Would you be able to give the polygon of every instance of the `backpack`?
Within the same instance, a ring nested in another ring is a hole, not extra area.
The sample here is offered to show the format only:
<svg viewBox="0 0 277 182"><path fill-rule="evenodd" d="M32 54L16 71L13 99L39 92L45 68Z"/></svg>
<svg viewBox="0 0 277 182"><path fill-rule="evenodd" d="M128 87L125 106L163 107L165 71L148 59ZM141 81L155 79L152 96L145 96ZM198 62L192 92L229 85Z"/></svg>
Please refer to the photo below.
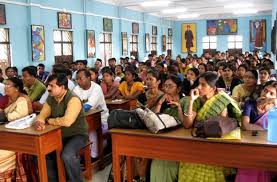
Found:
<svg viewBox="0 0 277 182"><path fill-rule="evenodd" d="M126 110L118 109L114 109L110 114L107 121L108 123L108 128L110 129L114 128L131 129L144 129L145 127L144 123L141 120L136 111L130 110L132 111Z"/></svg>

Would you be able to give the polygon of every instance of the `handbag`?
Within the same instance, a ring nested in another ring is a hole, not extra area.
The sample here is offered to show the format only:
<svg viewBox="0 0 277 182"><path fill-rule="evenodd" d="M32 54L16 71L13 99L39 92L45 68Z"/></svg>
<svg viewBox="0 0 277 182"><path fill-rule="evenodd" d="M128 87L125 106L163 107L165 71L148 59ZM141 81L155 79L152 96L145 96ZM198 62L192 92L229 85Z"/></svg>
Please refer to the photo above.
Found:
<svg viewBox="0 0 277 182"><path fill-rule="evenodd" d="M219 116L215 116L217 117L213 117L203 122L197 122L194 124L194 128L192 131L192 136L197 137L205 138L210 137L220 138L229 133L238 127L238 123L236 119L232 118L225 117Z"/></svg>
<svg viewBox="0 0 277 182"><path fill-rule="evenodd" d="M144 124L140 119L140 118L136 112L131 110L132 111L119 109L114 109L110 114L107 121L108 123L108 128L110 129L114 128L131 129L143 129L145 128Z"/></svg>
<svg viewBox="0 0 277 182"><path fill-rule="evenodd" d="M175 127L180 125L181 123L179 120L174 117L167 114L157 114L145 107L141 107L134 110L138 113L138 114L140 118L144 123L148 130L155 134L166 130L167 129Z"/></svg>

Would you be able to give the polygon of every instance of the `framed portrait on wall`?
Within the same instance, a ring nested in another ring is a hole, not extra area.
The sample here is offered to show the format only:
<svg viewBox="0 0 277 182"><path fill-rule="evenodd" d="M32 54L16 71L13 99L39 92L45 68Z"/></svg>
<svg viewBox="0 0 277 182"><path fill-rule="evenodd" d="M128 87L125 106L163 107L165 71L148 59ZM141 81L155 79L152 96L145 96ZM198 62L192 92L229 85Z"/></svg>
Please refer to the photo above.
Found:
<svg viewBox="0 0 277 182"><path fill-rule="evenodd" d="M35 61L41 61L45 60L45 35L44 26L42 25L31 25L31 34L32 52L32 60Z"/></svg>
<svg viewBox="0 0 277 182"><path fill-rule="evenodd" d="M122 55L124 55L124 56L128 55L128 43L127 32L123 32L121 33L122 45Z"/></svg>
<svg viewBox="0 0 277 182"><path fill-rule="evenodd" d="M237 33L238 26L237 23L237 19L221 19L217 20L207 20L207 35L236 35Z"/></svg>
<svg viewBox="0 0 277 182"><path fill-rule="evenodd" d="M147 33L145 35L145 50L146 52L150 52L150 35L151 34Z"/></svg>
<svg viewBox="0 0 277 182"><path fill-rule="evenodd" d="M157 26L152 26L152 35L157 35Z"/></svg>
<svg viewBox="0 0 277 182"><path fill-rule="evenodd" d="M197 45L196 43L197 37L196 33L197 29L196 28L196 24L194 23L183 23L181 27L182 37L181 35L182 42L181 40L182 46L182 52L185 53L196 53L197 49Z"/></svg>
<svg viewBox="0 0 277 182"><path fill-rule="evenodd" d="M71 14L69 13L61 12L56 13L58 14L58 28L67 29L72 29L72 23Z"/></svg>
<svg viewBox="0 0 277 182"><path fill-rule="evenodd" d="M132 33L135 34L139 34L139 23L132 23Z"/></svg>
<svg viewBox="0 0 277 182"><path fill-rule="evenodd" d="M168 28L168 36L173 36L172 28Z"/></svg>
<svg viewBox="0 0 277 182"><path fill-rule="evenodd" d="M252 53L255 50L266 51L266 20L264 19L260 19L256 20L250 20L250 48L249 48Z"/></svg>
<svg viewBox="0 0 277 182"><path fill-rule="evenodd" d="M6 23L6 18L5 5L4 4L0 4L0 25L5 25Z"/></svg>
<svg viewBox="0 0 277 182"><path fill-rule="evenodd" d="M108 32L113 32L113 26L112 19L107 18L103 18L103 31Z"/></svg>
<svg viewBox="0 0 277 182"><path fill-rule="evenodd" d="M86 30L86 34L87 50L87 58L93 58L96 56L96 52L95 37L95 31L93 30Z"/></svg>
<svg viewBox="0 0 277 182"><path fill-rule="evenodd" d="M166 52L166 35L162 35L162 51L165 52Z"/></svg>

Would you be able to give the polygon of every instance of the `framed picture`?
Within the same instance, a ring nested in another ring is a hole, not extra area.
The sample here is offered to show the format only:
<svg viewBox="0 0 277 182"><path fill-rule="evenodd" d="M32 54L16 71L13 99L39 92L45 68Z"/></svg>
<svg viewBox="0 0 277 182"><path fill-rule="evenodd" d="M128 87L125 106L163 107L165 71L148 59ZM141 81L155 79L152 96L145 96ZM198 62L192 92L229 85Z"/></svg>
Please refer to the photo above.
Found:
<svg viewBox="0 0 277 182"><path fill-rule="evenodd" d="M41 61L45 60L45 35L44 26L42 25L31 25L31 33L32 51L32 60L35 61Z"/></svg>
<svg viewBox="0 0 277 182"><path fill-rule="evenodd" d="M112 19L107 18L103 18L103 31L108 32L113 32L113 28Z"/></svg>
<svg viewBox="0 0 277 182"><path fill-rule="evenodd" d="M264 19L260 19L258 20L250 20L250 51L253 52L254 50L265 51L266 51L266 20Z"/></svg>
<svg viewBox="0 0 277 182"><path fill-rule="evenodd" d="M151 34L147 33L145 35L145 48L146 52L150 52L150 35Z"/></svg>
<svg viewBox="0 0 277 182"><path fill-rule="evenodd" d="M152 35L157 35L157 26L152 26Z"/></svg>
<svg viewBox="0 0 277 182"><path fill-rule="evenodd" d="M0 25L5 25L6 23L6 18L5 9L5 5L4 4L0 4Z"/></svg>
<svg viewBox="0 0 277 182"><path fill-rule="evenodd" d="M172 28L168 28L168 36L173 36Z"/></svg>
<svg viewBox="0 0 277 182"><path fill-rule="evenodd" d="M95 31L93 30L86 30L86 34L87 48L87 58L93 58L96 56L96 52L95 37Z"/></svg>
<svg viewBox="0 0 277 182"><path fill-rule="evenodd" d="M237 33L238 26L237 23L237 19L221 19L217 20L207 20L207 35L236 35Z"/></svg>
<svg viewBox="0 0 277 182"><path fill-rule="evenodd" d="M121 33L122 43L122 55L125 55L123 56L128 55L128 43L127 32L123 32Z"/></svg>
<svg viewBox="0 0 277 182"><path fill-rule="evenodd" d="M132 33L135 34L139 34L139 23L132 23Z"/></svg>
<svg viewBox="0 0 277 182"><path fill-rule="evenodd" d="M182 52L187 53L196 53L197 49L196 39L197 41L196 33L197 29L196 28L196 24L194 23L183 23L181 27L182 37L181 35L182 41Z"/></svg>
<svg viewBox="0 0 277 182"><path fill-rule="evenodd" d="M165 52L166 52L166 35L162 35L162 51Z"/></svg>
<svg viewBox="0 0 277 182"><path fill-rule="evenodd" d="M58 12L58 28L67 29L72 29L72 23L71 14L69 13L62 12Z"/></svg>

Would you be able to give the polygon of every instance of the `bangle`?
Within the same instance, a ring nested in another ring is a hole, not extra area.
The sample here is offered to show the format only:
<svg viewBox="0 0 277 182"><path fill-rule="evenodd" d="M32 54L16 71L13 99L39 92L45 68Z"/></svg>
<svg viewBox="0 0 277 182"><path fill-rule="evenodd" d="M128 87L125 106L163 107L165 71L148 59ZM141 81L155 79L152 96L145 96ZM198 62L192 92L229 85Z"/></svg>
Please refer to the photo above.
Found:
<svg viewBox="0 0 277 182"><path fill-rule="evenodd" d="M185 116L189 117L193 116L193 114L189 114L185 112L183 112Z"/></svg>

